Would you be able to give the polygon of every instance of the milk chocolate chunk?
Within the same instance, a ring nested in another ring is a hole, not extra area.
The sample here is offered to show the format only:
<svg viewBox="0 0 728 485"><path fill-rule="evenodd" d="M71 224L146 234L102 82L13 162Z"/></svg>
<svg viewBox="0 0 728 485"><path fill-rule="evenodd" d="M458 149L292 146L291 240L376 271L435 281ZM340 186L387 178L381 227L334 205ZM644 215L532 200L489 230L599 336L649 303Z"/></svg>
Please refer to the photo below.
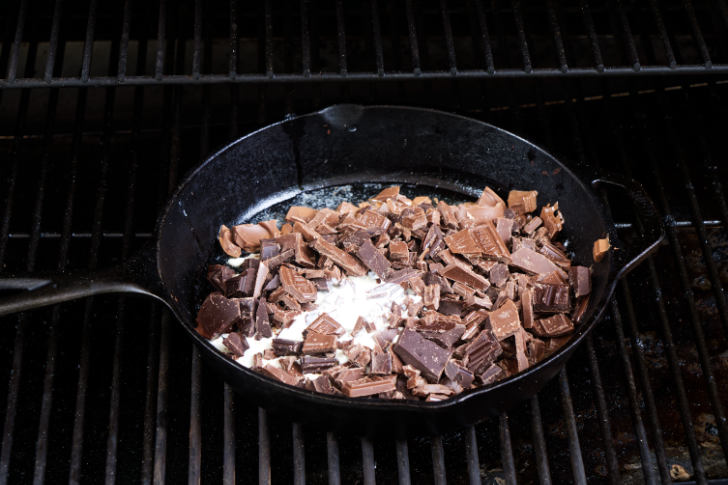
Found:
<svg viewBox="0 0 728 485"><path fill-rule="evenodd" d="M281 368L270 364L265 364L261 370L262 373L289 385L296 386L300 382L301 378L288 372Z"/></svg>
<svg viewBox="0 0 728 485"><path fill-rule="evenodd" d="M385 278L391 269L391 264L380 251L376 249L369 239L367 238L357 250L357 255L367 268L376 274L381 278Z"/></svg>
<svg viewBox="0 0 728 485"><path fill-rule="evenodd" d="M401 358L403 362L411 365L420 370L425 378L432 382L438 381L451 354L451 352L428 340L423 337L416 331L409 329L404 329L400 335L399 339L393 348L395 353Z"/></svg>
<svg viewBox="0 0 728 485"><path fill-rule="evenodd" d="M237 225L232 228L233 232L233 240L236 245L249 252L253 252L259 250L261 240L278 236L277 221L271 220L261 222L257 224L245 224Z"/></svg>
<svg viewBox="0 0 728 485"><path fill-rule="evenodd" d="M249 347L246 338L242 336L238 333L233 332L223 339L223 344L231 353L235 358L241 357L244 353Z"/></svg>
<svg viewBox="0 0 728 485"><path fill-rule="evenodd" d="M422 397L427 396L438 396L437 400L441 400L455 393L454 392L453 389L449 387L442 384L423 384L412 389L412 393L416 396Z"/></svg>
<svg viewBox="0 0 728 485"><path fill-rule="evenodd" d="M421 249L423 254L427 254L432 258L437 257L438 253L445 247L444 237L440 228L438 225L431 224L423 240Z"/></svg>
<svg viewBox="0 0 728 485"><path fill-rule="evenodd" d="M497 218L496 221L496 231L501 240L506 244L508 244L512 237L512 232L514 225L514 220L507 218Z"/></svg>
<svg viewBox="0 0 728 485"><path fill-rule="evenodd" d="M354 231L348 231L341 235L339 239L339 243L344 250L349 253L354 254L360 249L358 248L367 241L371 242L371 238L368 232L364 230L356 230Z"/></svg>
<svg viewBox="0 0 728 485"><path fill-rule="evenodd" d="M438 330L423 330L419 332L426 338L436 343L446 349L451 349L454 344L459 340L464 333L466 329L465 325L459 324L450 324L449 328L445 328Z"/></svg>
<svg viewBox="0 0 728 485"><path fill-rule="evenodd" d="M528 329L532 328L534 322L533 299L532 290L528 288L521 293L521 308L523 320L522 324L524 328Z"/></svg>
<svg viewBox="0 0 728 485"><path fill-rule="evenodd" d="M368 348L361 345L353 345L345 352L350 361L356 363L360 367L365 368L371 361L371 352Z"/></svg>
<svg viewBox="0 0 728 485"><path fill-rule="evenodd" d="M338 359L331 357L318 357L307 355L300 356L299 363L303 373L319 373L325 369L338 365Z"/></svg>
<svg viewBox="0 0 728 485"><path fill-rule="evenodd" d="M565 276L565 272L549 259L533 250L523 247L511 254L511 261L510 265L522 270L531 274L545 274L556 271L559 274Z"/></svg>
<svg viewBox="0 0 728 485"><path fill-rule="evenodd" d="M395 391L396 387L397 375L391 375L393 376L375 377L368 377L356 380L345 381L342 386L342 390L347 397L360 397L378 394L384 392Z"/></svg>
<svg viewBox="0 0 728 485"><path fill-rule="evenodd" d="M538 191L529 191L511 190L508 195L508 207L518 214L529 213L535 211L537 208L537 199Z"/></svg>
<svg viewBox="0 0 728 485"><path fill-rule="evenodd" d="M272 336L272 330L269 321L267 304L265 298L261 298L258 300L255 318L255 336L256 340L263 338L267 338Z"/></svg>
<svg viewBox="0 0 728 485"><path fill-rule="evenodd" d="M534 288L533 299L533 309L538 312L552 313L563 312L568 312L570 309L570 303L569 286L560 284L556 285L552 284L537 283Z"/></svg>
<svg viewBox="0 0 728 485"><path fill-rule="evenodd" d="M546 346L545 342L535 337L532 337L527 340L528 360L530 365L534 365L545 357L546 350Z"/></svg>
<svg viewBox="0 0 728 485"><path fill-rule="evenodd" d="M574 292L574 296L577 298L587 295L591 293L591 272L589 268L584 266L572 266L569 271L569 281Z"/></svg>
<svg viewBox="0 0 728 485"><path fill-rule="evenodd" d="M479 254L483 251L480 246L472 236L470 229L465 229L449 235L444 238L449 250L454 254Z"/></svg>
<svg viewBox="0 0 728 485"><path fill-rule="evenodd" d="M272 346L274 351L277 356L296 355L300 353L302 344L303 342L277 338L272 339Z"/></svg>
<svg viewBox="0 0 728 485"><path fill-rule="evenodd" d="M224 292L226 291L226 281L235 276L235 271L230 267L223 265L215 264L208 267L207 279L213 286Z"/></svg>
<svg viewBox="0 0 728 485"><path fill-rule="evenodd" d="M496 364L492 364L481 373L478 376L483 385L491 384L500 380L506 376L506 375L502 368Z"/></svg>
<svg viewBox="0 0 728 485"><path fill-rule="evenodd" d="M396 198L400 192L400 186L393 186L386 188L370 199L371 201L378 202L384 202L388 199Z"/></svg>
<svg viewBox="0 0 728 485"><path fill-rule="evenodd" d="M559 313L547 318L537 319L534 323L532 330L531 328L532 333L540 337L557 337L565 335L573 331L574 329L574 324L567 316L562 313Z"/></svg>
<svg viewBox="0 0 728 485"><path fill-rule="evenodd" d="M593 249L593 258L595 262L600 262L606 255L610 249L610 245L608 237L606 238L599 239L594 242Z"/></svg>
<svg viewBox="0 0 728 485"><path fill-rule="evenodd" d="M527 348L527 332L522 329L514 335L515 343L515 354L517 365L518 372L525 370L530 366L528 358L526 354Z"/></svg>
<svg viewBox="0 0 728 485"><path fill-rule="evenodd" d="M319 317L314 320L306 329L307 332L314 332L325 335L342 335L346 330L332 317L326 313L322 313Z"/></svg>
<svg viewBox="0 0 728 485"><path fill-rule="evenodd" d="M374 339L381 349L387 349L395 338L399 332L396 328L390 328L381 330L374 335Z"/></svg>
<svg viewBox="0 0 728 485"><path fill-rule="evenodd" d="M267 260L271 258L280 254L281 249L280 245L271 239L265 239L261 241L260 258L262 260Z"/></svg>
<svg viewBox="0 0 728 485"><path fill-rule="evenodd" d="M528 222L523 226L522 231L527 234L532 236L541 225L543 221L539 216L535 216Z"/></svg>
<svg viewBox="0 0 728 485"><path fill-rule="evenodd" d="M550 241L546 240L547 241L542 242L541 247L538 248L538 252L542 254L567 271L571 266L571 261L565 253L560 248Z"/></svg>
<svg viewBox="0 0 728 485"><path fill-rule="evenodd" d="M514 334L521 329L520 320L518 312L518 309L513 301L509 299L497 309L489 314L489 321L493 334L498 340L502 340Z"/></svg>
<svg viewBox="0 0 728 485"><path fill-rule="evenodd" d="M373 210L365 209L360 211L355 217L355 220L362 226L367 228L368 230L373 229L377 229L385 232L391 224L391 221L385 216Z"/></svg>
<svg viewBox="0 0 728 485"><path fill-rule="evenodd" d="M578 299L575 305L574 311L571 316L573 322L580 323L584 317L585 314L588 307L590 296L588 295Z"/></svg>
<svg viewBox="0 0 728 485"><path fill-rule="evenodd" d="M433 284L429 285L425 285L425 288L423 296L423 301L425 306L432 309L437 310L440 304L440 293L441 289L439 285Z"/></svg>
<svg viewBox="0 0 728 485"><path fill-rule="evenodd" d="M320 254L329 258L335 263L339 265L351 275L360 276L366 275L367 271L366 267L354 257L330 243L319 237L315 239L311 242L311 247Z"/></svg>
<svg viewBox="0 0 728 485"><path fill-rule="evenodd" d="M483 329L470 343L466 344L464 351L464 361L467 368L475 374L479 374L487 367L495 361L503 352L502 348L498 341L490 329Z"/></svg>
<svg viewBox="0 0 728 485"><path fill-rule="evenodd" d="M510 255L507 247L499 235L495 227L491 221L487 221L475 227L471 231L474 239L482 249L483 255L487 258L498 260L502 260L507 259Z"/></svg>
<svg viewBox="0 0 728 485"><path fill-rule="evenodd" d="M376 375L388 375L392 373L393 366L392 361L392 357L390 353L386 351L379 352L375 351L371 353L371 362L370 373Z"/></svg>
<svg viewBox="0 0 728 485"><path fill-rule="evenodd" d="M197 331L206 338L212 339L218 336L219 334L228 332L233 326L241 320L241 311L239 302L233 299L229 299L218 292L212 292L204 301L201 306L196 318L197 325Z"/></svg>
<svg viewBox="0 0 728 485"><path fill-rule="evenodd" d="M349 381L353 381L364 378L366 374L365 368L349 368L338 366L323 371L324 373L332 377L336 383L340 386Z"/></svg>
<svg viewBox="0 0 728 485"><path fill-rule="evenodd" d="M218 240L221 247L224 252L228 255L234 258L240 257L242 252L240 247L234 243L233 234L230 228L224 225L221 225L218 236Z"/></svg>
<svg viewBox="0 0 728 485"><path fill-rule="evenodd" d="M487 289L490 285L487 279L473 271L473 270L456 263L451 263L441 271L441 275L453 281L458 281L476 289L483 291Z"/></svg>
<svg viewBox="0 0 728 485"><path fill-rule="evenodd" d="M492 209L493 217L489 218L492 220L498 217L502 217L506 205L504 201L489 187L485 187L485 188L477 202L478 205Z"/></svg>
<svg viewBox="0 0 728 485"><path fill-rule="evenodd" d="M279 272L281 283L283 290L300 303L313 302L316 300L317 292L317 286L287 266L281 266Z"/></svg>
<svg viewBox="0 0 728 485"><path fill-rule="evenodd" d="M540 217L543 221L544 226L547 230L548 237L551 239L563 229L564 219L559 210L558 201L552 205L548 204L541 209Z"/></svg>
<svg viewBox="0 0 728 485"><path fill-rule="evenodd" d="M305 338L301 350L303 354L311 355L327 353L328 352L332 352L336 350L336 343L337 339L336 335L326 335L313 332L309 332Z"/></svg>
<svg viewBox="0 0 728 485"><path fill-rule="evenodd" d="M392 260L407 261L409 260L409 249L407 245L404 241L391 241L388 247L389 251L389 256Z"/></svg>
<svg viewBox="0 0 728 485"><path fill-rule="evenodd" d="M336 391L331 382L330 376L322 375L312 381L313 387L315 391L320 393L327 394L334 394Z"/></svg>
<svg viewBox="0 0 728 485"><path fill-rule="evenodd" d="M425 228L427 225L427 218L423 209L419 207L415 207L414 209L404 209L401 213L400 221L403 227L412 231L416 231Z"/></svg>
<svg viewBox="0 0 728 485"><path fill-rule="evenodd" d="M504 286L510 276L510 273L506 264L499 263L491 268L489 275L489 279L492 284L499 288Z"/></svg>
<svg viewBox="0 0 728 485"><path fill-rule="evenodd" d="M392 271L386 279L385 281L389 283L393 283L398 284L403 283L411 279L421 277L423 274L423 272L412 268L405 268L400 270Z"/></svg>
<svg viewBox="0 0 728 485"><path fill-rule="evenodd" d="M464 389L470 388L474 380L474 376L472 372L452 359L447 362L445 369L445 373L447 377L458 384Z"/></svg>
<svg viewBox="0 0 728 485"><path fill-rule="evenodd" d="M309 207L301 206L291 206L285 218L286 221L293 223L297 222L306 223L310 221L317 214L317 210Z"/></svg>

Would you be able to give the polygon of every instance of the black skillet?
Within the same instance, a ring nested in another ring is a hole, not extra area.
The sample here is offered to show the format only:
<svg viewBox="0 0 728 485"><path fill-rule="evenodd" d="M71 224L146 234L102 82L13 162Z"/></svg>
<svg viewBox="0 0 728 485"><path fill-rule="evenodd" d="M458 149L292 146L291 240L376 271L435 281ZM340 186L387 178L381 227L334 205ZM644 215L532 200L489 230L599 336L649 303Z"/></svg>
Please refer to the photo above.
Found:
<svg viewBox="0 0 728 485"><path fill-rule="evenodd" d="M235 224L286 205L295 197L311 202L310 194L322 193L322 188L352 184L356 192L372 196L378 188L363 183L411 184L415 193L473 199L488 185L504 196L509 189L539 190L539 205L557 200L566 220L563 235L577 263L591 265L593 241L608 235L613 243L618 241L614 227L594 193L550 154L520 137L480 121L438 111L406 107L338 105L314 113L290 119L265 127L226 146L193 171L178 189L159 218L155 244L120 267L86 277L57 275L46 279L3 279L0 286L27 289L0 301L0 316L101 293L137 293L154 297L167 305L200 351L206 362L244 397L297 421L322 423L327 427L367 433L441 433L474 423L538 392L559 370L604 313L617 281L659 246L664 237L653 205L637 185L606 182L623 188L635 204L645 225L639 250L626 250L620 245L601 262L593 264L593 290L586 316L569 342L555 354L522 373L488 387L469 391L444 402L434 403L352 399L321 395L285 385L238 365L220 353L194 330L196 310L210 288L205 280L207 264L221 257L216 237L220 223ZM336 198L313 198L313 203L337 204Z"/></svg>

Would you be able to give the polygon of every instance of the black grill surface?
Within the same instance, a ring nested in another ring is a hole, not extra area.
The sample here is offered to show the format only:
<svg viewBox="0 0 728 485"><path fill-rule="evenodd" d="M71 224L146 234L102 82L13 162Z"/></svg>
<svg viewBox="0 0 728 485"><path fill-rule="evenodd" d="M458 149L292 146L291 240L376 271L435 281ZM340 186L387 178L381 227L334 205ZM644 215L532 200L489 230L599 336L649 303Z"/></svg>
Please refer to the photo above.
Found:
<svg viewBox="0 0 728 485"><path fill-rule="evenodd" d="M135 297L98 297L0 319L0 483L162 483L493 483L667 483L673 481L728 482L728 305L728 218L725 114L728 110L728 11L725 2L455 2L254 2L95 2L76 4L57 2L5 2L0 8L0 222L0 275L37 271L84 271L121 262L151 239L157 212L184 174L224 143L267 123L339 102L406 104L444 109L491 122L535 141L560 157L585 180L607 173L622 173L642 181L666 219L667 244L620 285L607 317L558 377L537 396L499 417L452 435L403 441L362 439L297 425L294 419L269 415L207 370L170 314L160 305ZM631 209L611 193L605 194L625 240L637 222Z"/></svg>

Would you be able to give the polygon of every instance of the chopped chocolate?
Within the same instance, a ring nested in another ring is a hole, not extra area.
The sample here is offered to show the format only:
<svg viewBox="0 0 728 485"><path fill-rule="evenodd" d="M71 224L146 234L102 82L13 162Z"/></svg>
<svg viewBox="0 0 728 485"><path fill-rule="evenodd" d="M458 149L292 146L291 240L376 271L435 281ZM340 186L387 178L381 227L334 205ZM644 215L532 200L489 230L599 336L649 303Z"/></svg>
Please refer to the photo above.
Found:
<svg viewBox="0 0 728 485"><path fill-rule="evenodd" d="M319 317L314 320L305 330L308 332L314 332L325 335L340 335L345 333L345 329L336 320L326 313L322 313Z"/></svg>
<svg viewBox="0 0 728 485"><path fill-rule="evenodd" d="M229 333L227 337L223 339L223 344L231 353L235 358L241 357L244 353L249 347L248 343L246 338L238 333L233 332Z"/></svg>
<svg viewBox="0 0 728 485"><path fill-rule="evenodd" d="M277 272L265 285L263 289L264 292L267 292L275 290L281 286L279 274L278 276ZM252 289L251 292L252 294Z"/></svg>
<svg viewBox="0 0 728 485"><path fill-rule="evenodd" d="M259 250L261 240L271 238L277 236L277 221L271 220L253 224L245 224L237 225L232 228L233 232L233 240L235 244L246 251L251 252Z"/></svg>
<svg viewBox="0 0 728 485"><path fill-rule="evenodd" d="M211 284L222 292L226 292L226 281L235 276L235 271L230 267L223 265L216 264L208 266L208 271L207 278L210 283Z"/></svg>
<svg viewBox="0 0 728 485"><path fill-rule="evenodd" d="M556 271L559 274L566 274L560 268L549 259L531 249L525 248L521 248L511 255L511 266L518 268L531 274L544 274Z"/></svg>
<svg viewBox="0 0 728 485"><path fill-rule="evenodd" d="M572 321L576 323L580 323L584 316L588 307L590 296L591 295L587 295L578 299L575 305L574 310L571 316Z"/></svg>
<svg viewBox="0 0 728 485"><path fill-rule="evenodd" d="M267 260L276 256L281 253L281 247L275 240L271 239L265 239L261 241L260 258L262 261Z"/></svg>
<svg viewBox="0 0 728 485"><path fill-rule="evenodd" d="M571 266L571 261L561 248L557 246L549 240L545 240L547 241L542 242L541 247L538 248L538 252L542 254L567 271Z"/></svg>
<svg viewBox="0 0 728 485"><path fill-rule="evenodd" d="M424 291L423 298L424 306L436 310L439 308L440 302L440 296L441 286L434 284L430 285L426 285Z"/></svg>
<svg viewBox="0 0 728 485"><path fill-rule="evenodd" d="M390 353L386 351L381 352L375 351L371 353L371 362L370 373L378 375L388 375L392 373L393 366L392 361L392 357Z"/></svg>
<svg viewBox="0 0 728 485"><path fill-rule="evenodd" d="M498 341L490 329L484 329L471 341L465 346L463 356L465 365L469 370L475 374L480 374L482 370L494 362L503 352L502 348Z"/></svg>
<svg viewBox="0 0 728 485"><path fill-rule="evenodd" d="M599 262L603 259L610 249L610 245L608 237L602 238L595 241L593 247L593 258L595 262Z"/></svg>
<svg viewBox="0 0 728 485"><path fill-rule="evenodd" d="M458 281L481 291L487 289L490 285L487 279L464 266L456 263L450 264L442 270L442 276L454 281Z"/></svg>
<svg viewBox="0 0 728 485"><path fill-rule="evenodd" d="M530 366L526 353L527 341L527 332L521 329L514 335L515 343L515 354L517 365L518 372L525 370Z"/></svg>
<svg viewBox="0 0 728 485"><path fill-rule="evenodd" d="M263 338L267 338L272 336L272 330L269 321L268 314L268 310L265 298L261 297L258 301L255 316L255 336L256 340Z"/></svg>
<svg viewBox="0 0 728 485"><path fill-rule="evenodd" d="M316 238L311 243L312 248L320 254L329 258L349 273L356 276L364 276L367 272L365 266L354 257L321 238Z"/></svg>
<svg viewBox="0 0 728 485"><path fill-rule="evenodd" d="M281 368L270 364L266 364L261 369L262 373L289 385L296 386L300 382L301 378L288 372Z"/></svg>
<svg viewBox="0 0 728 485"><path fill-rule="evenodd" d="M531 332L540 337L557 337L565 335L573 331L574 329L574 324L567 316L562 313L559 313L547 318L537 319L534 323Z"/></svg>
<svg viewBox="0 0 728 485"><path fill-rule="evenodd" d="M508 195L508 208L513 210L517 214L529 213L535 211L537 208L537 199L538 191L529 191L511 190Z"/></svg>
<svg viewBox="0 0 728 485"><path fill-rule="evenodd" d="M506 204L490 187L486 187L477 202L478 206L489 209L489 220L492 220L498 217L502 217Z"/></svg>
<svg viewBox="0 0 728 485"><path fill-rule="evenodd" d="M523 232L529 235L533 235L543 222L543 221L540 217L536 216L526 223L522 229Z"/></svg>
<svg viewBox="0 0 728 485"><path fill-rule="evenodd" d="M520 319L518 313L518 309L513 301L508 298L505 303L501 305L498 309L490 313L489 317L489 321L493 334L498 340L502 340L512 335L521 329Z"/></svg>
<svg viewBox="0 0 728 485"><path fill-rule="evenodd" d="M254 268L249 268L244 272L226 280L224 284L225 294L228 298L239 297L252 296L257 272Z"/></svg>
<svg viewBox="0 0 728 485"><path fill-rule="evenodd" d="M437 256L440 251L445 248L444 237L441 230L438 225L431 224L423 240L421 249L423 255L428 255L433 258Z"/></svg>
<svg viewBox="0 0 728 485"><path fill-rule="evenodd" d="M537 283L534 288L533 297L533 309L538 312L554 313L559 312L568 312L570 309L570 303L569 286L560 284L556 285L552 284Z"/></svg>
<svg viewBox="0 0 728 485"><path fill-rule="evenodd" d="M361 345L353 345L345 352L350 361L354 362L360 367L366 367L371 361L371 352L368 348Z"/></svg>
<svg viewBox="0 0 728 485"><path fill-rule="evenodd" d="M453 359L450 359L445 366L445 375L451 380L455 382L463 388L466 389L470 388L474 380L474 376L472 372Z"/></svg>
<svg viewBox="0 0 728 485"><path fill-rule="evenodd" d="M547 230L548 237L551 239L563 229L564 219L558 208L558 201L552 205L548 204L541 209L540 217L543 221L544 226Z"/></svg>
<svg viewBox="0 0 728 485"><path fill-rule="evenodd" d="M365 369L361 368L349 368L337 366L331 368L324 371L324 373L330 375L339 386L343 385L343 383L350 381L354 381L363 378L366 374Z"/></svg>
<svg viewBox="0 0 728 485"><path fill-rule="evenodd" d="M400 270L392 271L389 275L385 280L385 282L398 284L406 282L413 278L421 277L423 275L422 271L417 270L412 268L405 268Z"/></svg>
<svg viewBox="0 0 728 485"><path fill-rule="evenodd" d="M483 250L473 236L470 229L465 229L458 232L448 235L444 239L450 252L456 254L480 254Z"/></svg>
<svg viewBox="0 0 728 485"><path fill-rule="evenodd" d="M301 351L302 342L298 341L294 341L285 339L274 338L272 341L272 346L274 351L277 356L296 355L300 353Z"/></svg>
<svg viewBox="0 0 728 485"><path fill-rule="evenodd" d="M409 249L407 245L404 241L391 241L389 244L389 256L392 260L405 261L409 262Z"/></svg>
<svg viewBox="0 0 728 485"><path fill-rule="evenodd" d="M537 247L536 241L530 238L524 237L517 237L513 236L512 239L512 253L516 252L522 248L525 248L536 251Z"/></svg>
<svg viewBox="0 0 728 485"><path fill-rule="evenodd" d="M507 244L511 241L512 233L514 225L514 220L507 218L497 218L496 221L496 231L503 243Z"/></svg>
<svg viewBox="0 0 728 485"><path fill-rule="evenodd" d="M242 316L239 302L235 299L229 299L218 292L212 292L205 300L202 304L198 312L196 320L198 325L197 330L201 335L209 339L216 338L219 334L228 332L235 324L241 321Z"/></svg>
<svg viewBox="0 0 728 485"><path fill-rule="evenodd" d="M329 376L325 375L321 375L312 381L314 390L317 392L325 394L334 394L336 391L332 384Z"/></svg>
<svg viewBox="0 0 728 485"><path fill-rule="evenodd" d="M301 275L297 273L287 266L281 266L279 272L282 287L284 291L297 301L301 303L316 301L317 289L315 285Z"/></svg>
<svg viewBox="0 0 728 485"><path fill-rule="evenodd" d="M443 326L443 328L432 330L429 329L425 330L420 330L421 335L446 349L451 349L454 344L459 340L466 330L466 326L461 324L451 324L448 326Z"/></svg>
<svg viewBox="0 0 728 485"><path fill-rule="evenodd" d="M389 347L389 346L399 333L397 329L393 328L389 328L381 330L374 335L375 342L379 345L381 349L385 349Z"/></svg>
<svg viewBox="0 0 728 485"><path fill-rule="evenodd" d="M583 266L572 266L569 271L569 282L574 292L574 296L577 298L587 295L591 293L591 272L590 268Z"/></svg>
<svg viewBox="0 0 728 485"><path fill-rule="evenodd" d="M498 260L506 260L510 255L507 246L500 237L495 227L491 221L487 221L471 229L473 237L481 248L483 255L487 258Z"/></svg>
<svg viewBox="0 0 728 485"><path fill-rule="evenodd" d="M309 332L304 339L301 351L304 354L310 355L315 354L322 354L336 350L336 343L337 339L336 335L327 335L314 332Z"/></svg>
<svg viewBox="0 0 728 485"><path fill-rule="evenodd" d="M375 229L383 231L387 231L392 222L385 216L373 210L365 209L360 211L355 217L355 220L362 226L370 230Z"/></svg>
<svg viewBox="0 0 728 485"><path fill-rule="evenodd" d="M501 367L496 364L492 364L478 375L478 377L483 385L488 385L498 381L505 377L506 375L504 371Z"/></svg>
<svg viewBox="0 0 728 485"><path fill-rule="evenodd" d="M400 186L393 186L384 189L379 193L370 199L371 200L377 202L383 202L389 199L395 198L399 195L400 191Z"/></svg>
<svg viewBox="0 0 728 485"><path fill-rule="evenodd" d="M303 373L319 373L323 370L338 365L338 359L331 357L318 357L307 355L300 356L299 363Z"/></svg>
<svg viewBox="0 0 728 485"><path fill-rule="evenodd" d="M308 207L302 206L291 206L286 215L285 220L292 223L299 222L304 224L309 222L317 213L316 209Z"/></svg>
<svg viewBox="0 0 728 485"><path fill-rule="evenodd" d="M345 381L342 386L342 390L347 397L362 397L396 390L396 386L397 376L393 375L392 376L376 377L368 377L356 380Z"/></svg>
<svg viewBox="0 0 728 485"><path fill-rule="evenodd" d="M218 240L221 247L226 254L234 258L237 258L241 256L241 248L235 244L233 236L231 229L224 225L221 225L218 236Z"/></svg>
<svg viewBox="0 0 728 485"><path fill-rule="evenodd" d="M546 350L546 346L545 342L535 337L531 337L526 340L526 344L527 342L528 360L530 365L534 365L545 357Z"/></svg>
<svg viewBox="0 0 728 485"><path fill-rule="evenodd" d="M423 209L419 207L412 209L404 209L401 213L401 223L403 227L412 231L415 231L426 227L427 223L426 215Z"/></svg>
<svg viewBox="0 0 728 485"><path fill-rule="evenodd" d="M503 287L507 281L510 276L510 273L506 264L498 263L490 269L489 278L490 282L497 287Z"/></svg>
<svg viewBox="0 0 728 485"><path fill-rule="evenodd" d="M423 337L416 331L409 329L404 329L400 335L398 341L393 347L395 352L405 363L409 364L418 369L422 372L423 376L432 382L438 381L450 356L451 352L428 340Z"/></svg>
<svg viewBox="0 0 728 485"><path fill-rule="evenodd" d="M525 289L521 295L521 306L523 321L523 328L529 329L533 327L534 320L533 301L533 295L531 289Z"/></svg>
<svg viewBox="0 0 728 485"><path fill-rule="evenodd" d="M264 286L269 273L269 268L266 262L262 262L258 265L252 298L258 298L261 294L262 290Z"/></svg>
<svg viewBox="0 0 728 485"><path fill-rule="evenodd" d="M454 392L450 387L440 384L423 384L412 389L412 393L416 396L422 397L431 395L440 396L443 398L453 394Z"/></svg>
<svg viewBox="0 0 728 485"><path fill-rule="evenodd" d="M391 270L391 263L382 255L380 251L376 249L369 239L366 239L357 250L357 255L367 268L376 274L381 278L385 278ZM391 243L390 245L390 252L391 250Z"/></svg>

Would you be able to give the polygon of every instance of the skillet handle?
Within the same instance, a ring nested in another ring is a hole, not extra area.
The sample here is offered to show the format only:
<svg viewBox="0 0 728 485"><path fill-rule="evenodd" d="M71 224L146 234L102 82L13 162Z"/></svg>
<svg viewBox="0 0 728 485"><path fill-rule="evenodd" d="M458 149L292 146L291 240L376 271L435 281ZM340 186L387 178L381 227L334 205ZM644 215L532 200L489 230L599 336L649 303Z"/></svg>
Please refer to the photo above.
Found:
<svg viewBox="0 0 728 485"><path fill-rule="evenodd" d="M620 252L618 262L620 266L615 275L613 285L628 274L661 246L665 239L665 231L659 214L654 203L641 184L632 179L625 179L621 177L610 175L609 177L599 178L592 181L592 187L599 188L607 186L617 188L625 191L636 211L640 221L639 227L642 237L641 248L629 254L625 251Z"/></svg>
<svg viewBox="0 0 728 485"><path fill-rule="evenodd" d="M154 267L155 255L153 247L148 247L118 266L96 272L81 274L32 275L17 278L0 276L0 295L6 290L21 290L15 294L5 297L0 296L0 317L6 315L100 294L113 293L133 293L149 296L166 303L162 296L162 286Z"/></svg>

